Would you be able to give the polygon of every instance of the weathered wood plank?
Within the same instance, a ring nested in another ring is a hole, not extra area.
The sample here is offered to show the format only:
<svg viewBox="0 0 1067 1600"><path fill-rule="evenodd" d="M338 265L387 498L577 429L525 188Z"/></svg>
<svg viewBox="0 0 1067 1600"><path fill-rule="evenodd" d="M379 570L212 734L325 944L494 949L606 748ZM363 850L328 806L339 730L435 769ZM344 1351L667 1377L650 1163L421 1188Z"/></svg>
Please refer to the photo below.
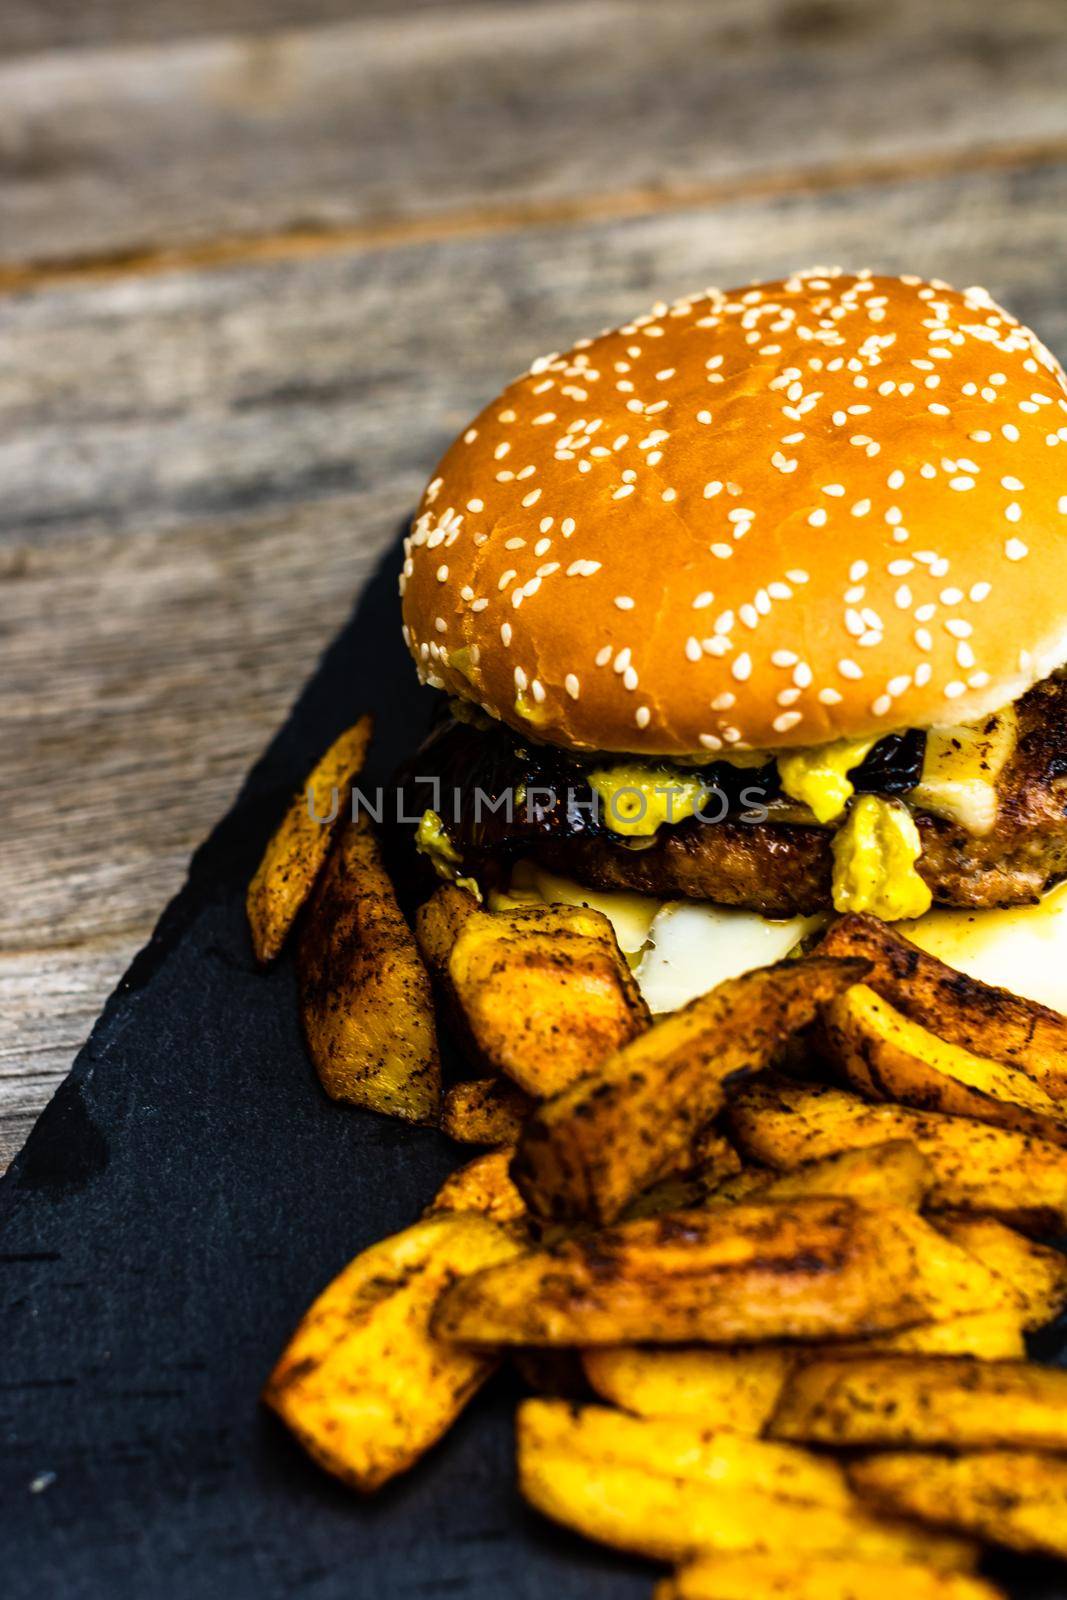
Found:
<svg viewBox="0 0 1067 1600"><path fill-rule="evenodd" d="M536 353L702 281L736 282L821 258L984 281L1060 350L1067 349L1067 309L1062 294L1067 167L723 207L596 228L580 228L52 291L0 304L0 481L4 481L0 731L5 828L0 845L0 1148L11 1151L115 978L180 880L188 853L225 806L411 504L441 445L488 394Z"/></svg>
<svg viewBox="0 0 1067 1600"><path fill-rule="evenodd" d="M0 10L0 55L95 45L116 45L240 31L253 34L274 29L386 14L396 10L396 0L5 0ZM403 0L408 11L451 4L453 0ZM529 4L532 0L485 0L489 4Z"/></svg>
<svg viewBox="0 0 1067 1600"><path fill-rule="evenodd" d="M204 273L105 283L0 301L0 539L17 544L59 538L79 527L145 530L384 485L396 475L427 468L467 415L542 348L628 315L644 301L711 280L730 282L836 256L851 264L896 264L967 280L984 277L1061 345L1065 307L1058 281L1067 166L1037 173L1011 172L732 206L628 222L603 229L551 230Z"/></svg>
<svg viewBox="0 0 1067 1600"><path fill-rule="evenodd" d="M0 262L172 247L212 237L379 225L385 220L486 215L524 205L567 211L583 196L656 198L753 174L819 172L843 163L907 161L1001 143L1059 147L1067 141L1067 39L1061 0L946 0L934 7L925 0L663 0L551 0L535 6L471 4L360 18L330 26L15 58L0 66L0 171L5 213Z"/></svg>

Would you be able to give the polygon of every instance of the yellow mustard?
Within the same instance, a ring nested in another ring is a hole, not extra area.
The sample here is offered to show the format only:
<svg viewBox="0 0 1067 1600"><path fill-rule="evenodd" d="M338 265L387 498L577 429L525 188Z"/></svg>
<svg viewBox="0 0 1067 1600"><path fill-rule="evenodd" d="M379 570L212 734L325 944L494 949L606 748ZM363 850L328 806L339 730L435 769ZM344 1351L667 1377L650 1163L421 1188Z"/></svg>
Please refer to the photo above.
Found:
<svg viewBox="0 0 1067 1600"><path fill-rule="evenodd" d="M625 837L652 837L662 823L678 823L693 815L709 794L708 784L698 772L684 772L665 766L651 767L635 763L594 770L587 773L587 781L599 799L599 819L613 832Z"/></svg>
<svg viewBox="0 0 1067 1600"><path fill-rule="evenodd" d="M838 911L867 912L888 921L924 915L932 903L932 894L915 867L923 849L915 821L902 802L864 794L854 803L848 817L833 837L833 904Z"/></svg>
<svg viewBox="0 0 1067 1600"><path fill-rule="evenodd" d="M819 823L828 823L840 817L855 790L847 774L861 764L875 744L875 740L858 741L842 739L822 746L800 749L778 755L777 764L782 789L788 796L809 807Z"/></svg>

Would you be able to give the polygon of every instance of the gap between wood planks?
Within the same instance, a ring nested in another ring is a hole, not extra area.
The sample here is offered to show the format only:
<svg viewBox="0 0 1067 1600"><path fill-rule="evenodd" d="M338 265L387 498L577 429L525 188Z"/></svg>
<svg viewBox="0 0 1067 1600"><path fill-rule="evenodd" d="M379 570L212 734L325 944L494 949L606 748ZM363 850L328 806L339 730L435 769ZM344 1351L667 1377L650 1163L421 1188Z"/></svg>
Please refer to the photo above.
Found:
<svg viewBox="0 0 1067 1600"><path fill-rule="evenodd" d="M925 155L838 161L656 189L645 187L620 192L456 209L431 217L384 217L349 226L299 227L274 233L236 235L156 248L150 246L0 266L0 296L94 280L309 258L348 250L393 248L411 244L595 221L623 220L748 199L770 199L984 172L1042 169L1067 161L1067 137L1049 139L1016 141Z"/></svg>

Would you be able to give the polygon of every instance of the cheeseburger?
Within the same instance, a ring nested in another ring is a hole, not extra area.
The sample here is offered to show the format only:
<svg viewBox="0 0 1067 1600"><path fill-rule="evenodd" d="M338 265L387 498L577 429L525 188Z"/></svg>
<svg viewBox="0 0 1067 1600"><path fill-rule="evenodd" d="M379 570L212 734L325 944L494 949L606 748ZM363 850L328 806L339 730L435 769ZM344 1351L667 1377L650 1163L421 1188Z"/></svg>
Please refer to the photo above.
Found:
<svg viewBox="0 0 1067 1600"><path fill-rule="evenodd" d="M671 946L663 903L701 930L700 987L707 988L712 929L723 974L787 951L828 911L862 910L896 921L940 953L1065 1006L1025 957L1009 972L1021 930L1045 945L1060 898L1042 899L1067 873L1067 615L1067 378L1038 338L980 289L819 269L733 291L702 291L537 362L475 419L444 457L425 492L407 546L402 582L404 635L423 681L448 698L409 775L436 780L417 838L438 868L495 897L583 898L612 912L625 949L651 971Z"/></svg>

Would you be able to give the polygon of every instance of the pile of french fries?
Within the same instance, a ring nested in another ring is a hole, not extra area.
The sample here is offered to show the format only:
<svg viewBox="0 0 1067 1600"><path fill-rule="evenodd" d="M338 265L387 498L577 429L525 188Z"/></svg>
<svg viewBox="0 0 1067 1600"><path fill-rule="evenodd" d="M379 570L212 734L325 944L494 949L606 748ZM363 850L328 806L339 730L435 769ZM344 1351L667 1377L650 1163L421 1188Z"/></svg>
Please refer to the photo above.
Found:
<svg viewBox="0 0 1067 1600"><path fill-rule="evenodd" d="M1067 1018L956 973L870 917L837 918L813 951L727 983L653 1024L606 918L587 908L554 906L487 912L466 889L442 884L407 926L369 826L348 821L308 831L304 796L297 796L250 890L249 913L257 955L271 960L295 926L306 1041L325 1089L336 1098L441 1127L458 1141L488 1147L449 1178L416 1224L358 1256L312 1305L267 1382L265 1399L320 1464L359 1491L372 1491L411 1466L434 1444L503 1359L512 1358L535 1391L517 1410L517 1472L521 1494L545 1515L587 1537L671 1566L656 1600L990 1600L1000 1592L975 1573L985 1545L1067 1559L1067 1372L1028 1361L1026 1340L1067 1308L1067 1258L1047 1240L1067 1232ZM339 740L310 779L315 793L354 783L370 731L364 721ZM471 1076L442 1090L434 1002L471 1065Z"/></svg>

